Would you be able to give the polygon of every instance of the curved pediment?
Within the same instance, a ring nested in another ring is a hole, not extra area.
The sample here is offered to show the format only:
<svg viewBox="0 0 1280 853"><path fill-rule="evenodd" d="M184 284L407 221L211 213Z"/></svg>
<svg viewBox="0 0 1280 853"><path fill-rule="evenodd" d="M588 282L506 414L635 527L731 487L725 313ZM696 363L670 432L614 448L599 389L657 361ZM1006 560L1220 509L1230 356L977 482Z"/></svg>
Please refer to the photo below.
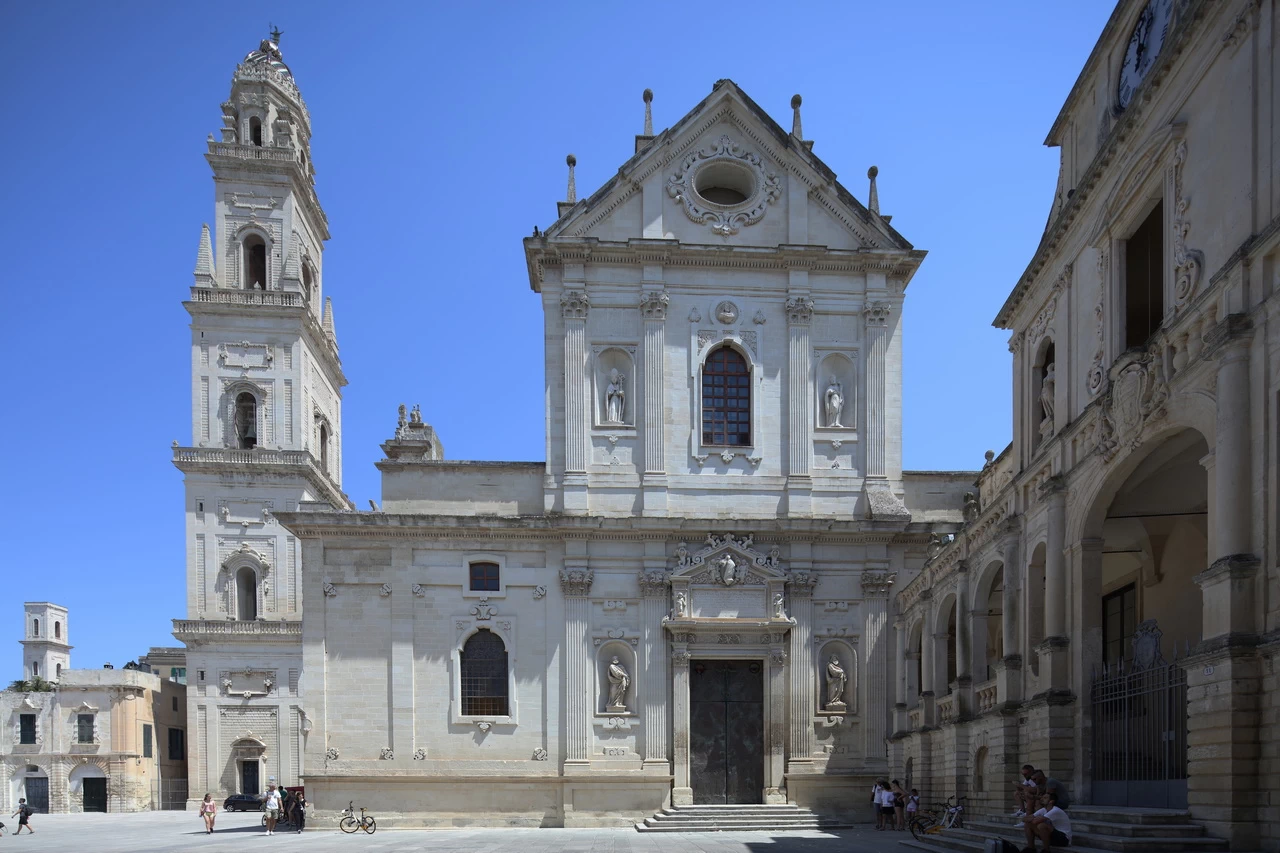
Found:
<svg viewBox="0 0 1280 853"><path fill-rule="evenodd" d="M721 585L726 587L756 585L763 585L771 580L781 580L786 577L780 566L780 547L773 545L767 554L757 551L751 534L739 537L732 533L718 534L711 533L700 549L692 552L684 541L676 549L677 564L671 578L684 580L693 584Z"/></svg>

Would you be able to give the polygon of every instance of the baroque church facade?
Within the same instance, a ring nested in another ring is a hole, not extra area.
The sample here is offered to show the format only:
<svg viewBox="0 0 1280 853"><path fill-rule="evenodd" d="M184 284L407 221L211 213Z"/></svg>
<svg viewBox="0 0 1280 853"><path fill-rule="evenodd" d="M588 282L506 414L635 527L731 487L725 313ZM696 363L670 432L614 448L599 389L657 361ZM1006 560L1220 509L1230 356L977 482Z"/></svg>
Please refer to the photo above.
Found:
<svg viewBox="0 0 1280 853"><path fill-rule="evenodd" d="M994 322L1011 332L1014 441L978 473L901 470L901 348L906 289L923 258L879 210L874 167L863 205L804 140L797 96L789 132L728 79L665 131L639 134L633 155L605 185L579 200L572 175L555 223L524 240L528 277L545 322L546 462L456 462L417 408L402 411L383 448L381 507L357 512L341 491L341 374L331 308L321 296L324 220L311 177L307 109L275 42L267 39L237 67L220 140L210 140L217 222L202 238L192 298L193 443L173 451L187 481L188 613L174 631L188 645L191 792L303 783L321 809L377 797L380 824L626 825L666 805L784 802L859 821L872 778L893 775L933 800L968 795L973 810L1005 808L1009 781L1028 762L1066 783L1077 805L1172 808L1238 849L1278 850L1276 703L1277 466L1280 412L1273 134L1275 0L1120 0L1051 131L1063 165L1043 240Z"/></svg>

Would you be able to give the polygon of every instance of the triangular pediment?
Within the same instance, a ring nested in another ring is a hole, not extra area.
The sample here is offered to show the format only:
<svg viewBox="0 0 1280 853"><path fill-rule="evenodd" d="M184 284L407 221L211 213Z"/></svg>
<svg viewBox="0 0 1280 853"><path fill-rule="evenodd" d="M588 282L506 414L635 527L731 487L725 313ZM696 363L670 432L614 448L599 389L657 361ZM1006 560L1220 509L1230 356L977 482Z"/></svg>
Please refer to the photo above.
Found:
<svg viewBox="0 0 1280 853"><path fill-rule="evenodd" d="M805 244L839 249L902 252L913 248L886 220L863 205L837 180L835 172L811 152L810 145L785 130L730 80L719 80L708 97L670 127L657 134L596 191L574 204L541 236L623 242L634 239L675 240L682 244L776 246L796 244L793 222L808 222ZM705 197L698 192L713 174L741 198ZM805 205L804 216L793 215L790 205ZM653 212L661 204L660 224Z"/></svg>
<svg viewBox="0 0 1280 853"><path fill-rule="evenodd" d="M766 554L756 550L751 534L741 537L728 533L709 535L703 545L696 550L681 542L676 551L677 564L671 575L672 580L683 580L693 584L708 584L728 587L764 584L771 580L784 580L786 576L780 565L780 549L773 545Z"/></svg>

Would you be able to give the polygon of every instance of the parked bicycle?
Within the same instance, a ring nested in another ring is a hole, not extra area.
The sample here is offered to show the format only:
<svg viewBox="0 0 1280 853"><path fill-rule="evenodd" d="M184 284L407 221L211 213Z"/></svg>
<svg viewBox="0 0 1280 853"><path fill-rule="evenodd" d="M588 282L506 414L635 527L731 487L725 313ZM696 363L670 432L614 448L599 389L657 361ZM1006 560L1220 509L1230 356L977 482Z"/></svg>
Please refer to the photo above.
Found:
<svg viewBox="0 0 1280 853"><path fill-rule="evenodd" d="M376 821L371 815L367 815L364 806L360 810L361 816L358 821L354 815L355 811L353 801L349 801L349 807L341 812L342 817L339 822L340 829L345 833L353 833L362 829L368 834L373 834L376 830Z"/></svg>
<svg viewBox="0 0 1280 853"><path fill-rule="evenodd" d="M946 802L937 803L934 809L919 812L910 822L909 828L915 840L925 840L927 836L940 834L946 829L962 829L964 824L963 815L965 808L961 803L967 799L951 796Z"/></svg>

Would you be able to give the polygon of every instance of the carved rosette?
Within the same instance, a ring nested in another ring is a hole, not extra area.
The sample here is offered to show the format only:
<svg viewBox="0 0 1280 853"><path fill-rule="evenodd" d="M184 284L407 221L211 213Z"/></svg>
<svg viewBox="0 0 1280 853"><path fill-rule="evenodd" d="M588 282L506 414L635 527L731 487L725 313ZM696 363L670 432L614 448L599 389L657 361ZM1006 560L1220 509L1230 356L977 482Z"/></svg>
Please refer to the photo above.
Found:
<svg viewBox="0 0 1280 853"><path fill-rule="evenodd" d="M589 595L594 576L593 569L573 569L565 568L560 570L559 576L563 595L568 596L574 596L581 597Z"/></svg>
<svg viewBox="0 0 1280 853"><path fill-rule="evenodd" d="M888 571L862 571L861 577L862 588L865 596L884 596L888 594L896 579L896 572Z"/></svg>
<svg viewBox="0 0 1280 853"><path fill-rule="evenodd" d="M818 580L816 573L807 571L792 571L789 575L787 581L793 597L811 597Z"/></svg>
<svg viewBox="0 0 1280 853"><path fill-rule="evenodd" d="M582 290L567 290L560 295L560 302L563 319L570 319L585 320L590 306L589 296Z"/></svg>
<svg viewBox="0 0 1280 853"><path fill-rule="evenodd" d="M665 320L670 299L665 291L653 291L644 294L639 305L643 319L648 320Z"/></svg>
<svg viewBox="0 0 1280 853"><path fill-rule="evenodd" d="M795 296L787 299L785 306L788 323L792 325L807 325L812 321L813 307L812 299L806 296Z"/></svg>
<svg viewBox="0 0 1280 853"><path fill-rule="evenodd" d="M668 595L670 587L670 574L665 571L659 570L657 571L641 571L638 576L639 585L642 597L649 598L664 598Z"/></svg>
<svg viewBox="0 0 1280 853"><path fill-rule="evenodd" d="M394 752L392 748L388 747L380 750L380 756L379 756L381 760L394 760Z"/></svg>
<svg viewBox="0 0 1280 853"><path fill-rule="evenodd" d="M733 141L728 135L721 135L717 142L705 148L699 149L686 156L679 170L668 179L667 190L670 197L680 202L687 217L695 223L711 225L713 232L725 237L738 233L743 227L753 225L763 219L769 206L775 203L782 193L781 182L777 175L766 168L761 156L746 150ZM749 179L754 186L749 198L739 204L723 205L702 198L695 188L695 176L703 168L728 170Z"/></svg>
<svg viewBox="0 0 1280 853"><path fill-rule="evenodd" d="M864 307L863 312L865 321L868 326L886 326L889 318L892 312L892 307L889 303L883 302L871 302Z"/></svg>
<svg viewBox="0 0 1280 853"><path fill-rule="evenodd" d="M340 753L338 749L333 747L326 749L325 756L326 760L336 760L340 757Z"/></svg>

